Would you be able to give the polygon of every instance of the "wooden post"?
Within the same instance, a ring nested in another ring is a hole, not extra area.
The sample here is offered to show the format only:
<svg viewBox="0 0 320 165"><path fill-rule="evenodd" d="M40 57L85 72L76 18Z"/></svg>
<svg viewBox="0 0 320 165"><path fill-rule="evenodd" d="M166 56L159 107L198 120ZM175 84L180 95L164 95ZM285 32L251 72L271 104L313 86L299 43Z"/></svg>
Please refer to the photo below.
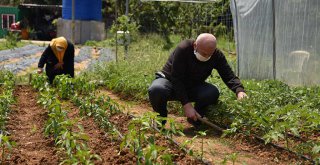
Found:
<svg viewBox="0 0 320 165"><path fill-rule="evenodd" d="M31 84L32 78L32 74L29 74L29 86Z"/></svg>
<svg viewBox="0 0 320 165"><path fill-rule="evenodd" d="M223 129L218 126L203 118L198 116L197 119L198 120L207 125L215 129L216 130L223 132Z"/></svg>

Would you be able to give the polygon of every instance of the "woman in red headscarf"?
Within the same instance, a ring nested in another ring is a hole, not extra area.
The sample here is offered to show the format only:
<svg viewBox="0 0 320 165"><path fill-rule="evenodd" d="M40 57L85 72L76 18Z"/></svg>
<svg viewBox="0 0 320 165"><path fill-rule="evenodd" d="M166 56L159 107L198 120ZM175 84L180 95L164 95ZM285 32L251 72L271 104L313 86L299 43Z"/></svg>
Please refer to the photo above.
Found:
<svg viewBox="0 0 320 165"><path fill-rule="evenodd" d="M67 74L71 76L72 77L74 77L74 45L63 37L59 37L52 40L50 44L43 53L39 61L38 66L38 73L42 73L44 65L46 64L46 74L49 78L49 82L52 83L56 75Z"/></svg>

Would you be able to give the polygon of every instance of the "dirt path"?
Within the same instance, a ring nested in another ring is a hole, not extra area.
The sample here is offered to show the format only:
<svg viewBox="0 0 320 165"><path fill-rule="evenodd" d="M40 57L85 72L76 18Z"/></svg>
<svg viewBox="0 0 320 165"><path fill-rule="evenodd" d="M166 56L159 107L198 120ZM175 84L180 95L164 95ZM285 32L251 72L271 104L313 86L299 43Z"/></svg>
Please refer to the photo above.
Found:
<svg viewBox="0 0 320 165"><path fill-rule="evenodd" d="M207 134L203 139L204 143L204 155L205 159L209 160L214 164L223 164L225 161L228 164L232 164L232 158L236 164L243 164L243 163L251 165L262 164L290 164L298 162L293 155L283 152L268 146L263 145L260 143L246 141L244 138L221 138L221 135L214 130L210 129ZM108 95L112 99L116 101L125 108L125 112L128 112L134 115L140 115L148 111L152 111L152 109L149 105L145 104L138 104L121 99L118 95L104 89L100 89L98 93ZM189 140L197 134L193 127L188 123L186 121L185 117L170 115L168 117L174 118L176 122L180 123L185 126L184 133L187 135L183 137L178 136L174 139L181 143L187 140ZM195 150L199 152L201 151L202 138L196 138L191 147Z"/></svg>
<svg viewBox="0 0 320 165"><path fill-rule="evenodd" d="M16 103L13 107L10 115L10 119L7 125L7 129L11 134L11 140L15 141L16 145L13 149L11 153L10 160L6 161L10 164L59 164L59 159L57 155L57 151L54 144L54 140L51 138L46 138L43 131L45 122L47 118L46 110L37 104L37 95L30 86L17 86L14 94L16 98Z"/></svg>

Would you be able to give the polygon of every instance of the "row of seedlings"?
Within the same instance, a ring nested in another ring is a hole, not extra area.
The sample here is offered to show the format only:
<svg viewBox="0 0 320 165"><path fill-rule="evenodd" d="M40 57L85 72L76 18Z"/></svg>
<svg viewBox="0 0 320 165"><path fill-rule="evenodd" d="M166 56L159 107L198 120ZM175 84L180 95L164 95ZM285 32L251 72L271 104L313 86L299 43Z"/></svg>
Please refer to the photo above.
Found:
<svg viewBox="0 0 320 165"><path fill-rule="evenodd" d="M109 119L115 114L123 115L118 105L108 97L100 96L95 96L95 91L97 86L95 82L88 82L84 76L78 78L73 80L65 76L59 76L55 79L58 81L57 85L57 89L60 93L61 97L72 99L72 102L80 108L80 115L93 116L96 122L103 128L112 135L117 135L123 140L120 144L120 150L128 148L136 155L138 162L136 163L154 164L158 162L169 164L173 164L173 156L178 156L164 153L169 149L156 142L159 140L166 141L162 135L165 135L172 138L173 134L178 134L183 135L181 126L176 124L173 120L168 119L168 121L170 128L161 130L161 134L156 133L154 126L156 122L159 126L164 118L159 118L157 114L153 113L149 113L145 114L141 117L136 117L131 120L127 126L128 130L120 132L125 132L125 137L120 133L116 127ZM185 148L186 145L191 143L190 139L183 144L180 148ZM202 161L196 160L196 163L202 164ZM188 150L188 153L193 154L192 150ZM66 90L64 89L75 89L73 90ZM173 145L173 141L172 143L167 146Z"/></svg>
<svg viewBox="0 0 320 165"><path fill-rule="evenodd" d="M221 100L226 103L224 105L220 104L221 108L225 111L219 113L224 114L229 111L229 116L225 115L219 120L215 120L219 123L228 123L228 117L232 117L232 123L225 133L227 135L241 132L243 134L249 137L253 136L266 144L270 144L278 148L282 148L303 158L304 159L313 163L320 163L320 136L319 132L320 128L320 87L316 87L306 88L307 87L292 88L280 82L272 82L271 81L264 83L248 83L245 85L250 87L250 99L245 99L240 102L232 100ZM264 93L258 92L258 90L265 91L270 91Z"/></svg>
<svg viewBox="0 0 320 165"><path fill-rule="evenodd" d="M6 131L6 123L8 119L8 115L10 111L10 105L14 103L14 98L13 94L14 88L14 75L10 72L4 71L0 71L0 137L1 157L1 162L4 162L6 159L8 154L7 153L11 150L13 145L14 145L14 142L10 141L9 133L7 132Z"/></svg>
<svg viewBox="0 0 320 165"><path fill-rule="evenodd" d="M92 164L94 160L101 158L98 155L92 154L86 144L89 138L83 131L83 126L79 125L77 119L69 119L67 116L68 111L62 108L62 105L59 99L60 93L59 91L58 97L56 89L51 87L47 81L47 77L44 75L34 75L31 83L33 87L39 91L39 96L38 103L44 106L44 108L48 109L48 119L46 123L45 130L45 134L48 136L53 136L55 140L56 145L60 148L65 152L67 156L61 164ZM77 127L79 129L73 129Z"/></svg>

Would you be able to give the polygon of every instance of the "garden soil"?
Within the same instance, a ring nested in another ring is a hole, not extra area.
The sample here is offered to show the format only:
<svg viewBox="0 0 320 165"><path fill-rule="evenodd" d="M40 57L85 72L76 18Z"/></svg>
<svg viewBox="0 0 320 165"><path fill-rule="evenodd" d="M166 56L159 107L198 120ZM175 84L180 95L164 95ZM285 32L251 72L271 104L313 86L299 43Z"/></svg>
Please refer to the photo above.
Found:
<svg viewBox="0 0 320 165"><path fill-rule="evenodd" d="M79 108L68 102L64 102L64 106L66 109L70 109L68 116L71 119L78 119L79 121L78 123L83 126L84 130L83 132L87 134L90 138L90 141L88 142L88 146L91 150L91 152L100 156L102 160L97 160L94 164L136 164L137 158L127 149L120 151L120 145L121 141L119 138L112 135L103 130L102 131L92 117L79 117ZM188 156L181 151L177 149L170 144L169 145L165 139L161 139L158 144L167 148L167 152L173 155L173 161L179 164L201 164L201 162L192 158L192 157ZM124 136L128 130L128 125L132 118L124 113L120 113L112 116L110 120L116 127L121 133Z"/></svg>
<svg viewBox="0 0 320 165"><path fill-rule="evenodd" d="M127 150L120 151L120 140L116 138L111 138L111 135L107 134L105 131L100 129L98 125L94 122L93 118L89 117L83 117L79 116L79 109L71 103L69 102L64 102L63 107L67 110L69 110L68 117L71 119L79 119L78 123L84 128L83 132L87 135L89 136L89 140L87 144L91 151L91 153L99 155L101 158L101 160L95 160L94 164L122 164L131 165L136 163L136 157Z"/></svg>
<svg viewBox="0 0 320 165"><path fill-rule="evenodd" d="M12 151L7 151L10 153L6 163L11 164L57 164L59 161L59 156L56 147L55 147L53 138L49 138L45 137L44 132L44 128L45 122L47 118L47 111L37 104L37 93L29 86L16 86L14 93L16 99L16 103L12 106L7 125L7 131L11 134L10 139L16 143Z"/></svg>
<svg viewBox="0 0 320 165"><path fill-rule="evenodd" d="M249 137L245 137L240 135L236 137L232 137L222 138L220 133L205 126L202 131L208 130L205 137L201 138L199 137L194 140L193 144L187 147L192 148L195 152L200 153L203 139L203 144L204 158L209 161L213 164L223 164L225 161L228 164L232 163L232 155L235 159L235 163L238 164L243 164L243 163L251 165L262 164L267 164L276 165L280 164L305 163L294 155L284 151L275 148L269 145L265 145ZM108 95L112 99L117 102L124 107L124 111L131 114L135 116L140 115L152 110L151 106L145 103L139 104L133 102L129 102L124 98L117 94L105 89L100 89L99 93L102 95ZM169 117L175 119L175 121L183 125L184 127L184 132L186 136L175 136L174 140L175 138L180 144L187 140L191 140L197 133L193 126L186 122L186 118L184 117L169 114Z"/></svg>
<svg viewBox="0 0 320 165"><path fill-rule="evenodd" d="M165 148L165 152L166 154L170 154L172 157L172 161L176 163L177 164L188 164L192 165L203 164L203 162L188 155L179 149L178 148L178 147L171 143L161 135L157 133L155 134L156 144L156 145ZM120 132L124 135L127 133L130 121L132 120L132 117L123 113L119 113L111 117L110 120L114 125L116 125ZM164 152L161 152L161 154L164 154Z"/></svg>

